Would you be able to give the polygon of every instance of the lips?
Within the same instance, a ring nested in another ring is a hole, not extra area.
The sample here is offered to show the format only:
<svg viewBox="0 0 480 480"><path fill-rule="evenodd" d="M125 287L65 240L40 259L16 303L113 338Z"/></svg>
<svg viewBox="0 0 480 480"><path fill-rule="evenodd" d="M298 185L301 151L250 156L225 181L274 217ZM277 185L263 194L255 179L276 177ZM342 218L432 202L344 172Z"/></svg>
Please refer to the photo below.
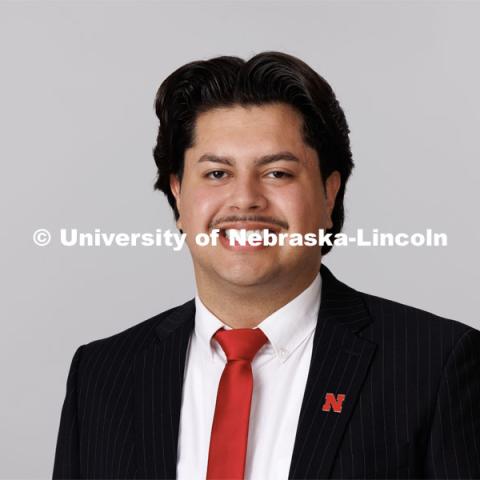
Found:
<svg viewBox="0 0 480 480"><path fill-rule="evenodd" d="M260 238L264 238L265 233L269 231L266 229L262 230L258 229L257 230L247 229L249 230L243 229L225 229L221 231L224 236L228 239L235 238L240 238L244 235L248 241Z"/></svg>
<svg viewBox="0 0 480 480"><path fill-rule="evenodd" d="M263 245L263 241L267 232L270 234L278 234L280 230L277 226L273 226L269 224L253 222L243 223L237 223L223 224L217 227L220 231L220 243L227 249L239 251L247 251L263 249L268 245Z"/></svg>
<svg viewBox="0 0 480 480"><path fill-rule="evenodd" d="M281 230L279 226L264 223L254 222L243 222L241 223L227 223L214 227L220 230L221 234L225 236L226 231L231 230L243 231L252 232L258 232L263 234L264 230L268 230L270 233L274 233L278 234Z"/></svg>

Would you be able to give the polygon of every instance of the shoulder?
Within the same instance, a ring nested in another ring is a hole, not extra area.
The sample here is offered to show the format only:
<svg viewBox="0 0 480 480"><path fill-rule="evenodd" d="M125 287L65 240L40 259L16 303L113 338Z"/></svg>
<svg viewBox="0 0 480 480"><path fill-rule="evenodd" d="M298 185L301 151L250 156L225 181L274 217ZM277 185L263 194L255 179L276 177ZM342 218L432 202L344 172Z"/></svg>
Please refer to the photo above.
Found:
<svg viewBox="0 0 480 480"><path fill-rule="evenodd" d="M194 301L190 300L185 303L162 312L148 319L134 325L122 331L108 337L98 339L81 346L77 351L76 356L81 358L83 364L86 360L93 369L95 364L103 363L120 359L124 362L150 346L154 342L157 337L157 332L168 327L171 323L171 319L178 319L183 320L185 316L194 312Z"/></svg>
<svg viewBox="0 0 480 480"><path fill-rule="evenodd" d="M469 330L474 330L473 328L465 324L455 320L445 318L424 310L388 299L360 292L359 292L364 301L369 312L375 320L382 322L394 322L403 324L407 328L418 328L419 325L423 325L433 329L450 331L454 336L458 336Z"/></svg>
<svg viewBox="0 0 480 480"><path fill-rule="evenodd" d="M417 350L420 356L422 352L429 356L436 356L445 359L456 349L461 349L464 344L473 344L480 349L480 331L459 321L442 317L427 311L394 301L369 294L358 292L363 300L372 320L365 334L387 348L403 347L406 351Z"/></svg>

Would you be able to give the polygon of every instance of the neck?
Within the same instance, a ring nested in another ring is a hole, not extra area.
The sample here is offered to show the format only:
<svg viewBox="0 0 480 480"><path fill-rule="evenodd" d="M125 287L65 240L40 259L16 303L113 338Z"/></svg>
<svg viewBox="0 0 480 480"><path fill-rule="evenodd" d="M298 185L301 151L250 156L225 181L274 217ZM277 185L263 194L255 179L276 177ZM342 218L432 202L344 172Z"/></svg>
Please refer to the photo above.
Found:
<svg viewBox="0 0 480 480"><path fill-rule="evenodd" d="M196 274L197 289L200 299L207 308L211 312L225 324L233 328L254 328L266 318L302 293L313 281L318 273L318 269L307 274L304 273L297 278L290 277L272 284L240 286L225 282L218 282L206 281Z"/></svg>

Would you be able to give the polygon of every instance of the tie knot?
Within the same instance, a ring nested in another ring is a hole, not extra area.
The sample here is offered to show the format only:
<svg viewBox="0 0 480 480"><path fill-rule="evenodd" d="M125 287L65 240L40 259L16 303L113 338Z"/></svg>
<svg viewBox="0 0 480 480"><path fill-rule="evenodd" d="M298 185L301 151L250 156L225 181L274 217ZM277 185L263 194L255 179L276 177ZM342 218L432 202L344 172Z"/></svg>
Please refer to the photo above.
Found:
<svg viewBox="0 0 480 480"><path fill-rule="evenodd" d="M222 328L217 331L213 337L218 341L226 355L228 361L235 360L245 360L251 362L260 348L268 341L268 339L261 329L242 328L238 329L226 330Z"/></svg>

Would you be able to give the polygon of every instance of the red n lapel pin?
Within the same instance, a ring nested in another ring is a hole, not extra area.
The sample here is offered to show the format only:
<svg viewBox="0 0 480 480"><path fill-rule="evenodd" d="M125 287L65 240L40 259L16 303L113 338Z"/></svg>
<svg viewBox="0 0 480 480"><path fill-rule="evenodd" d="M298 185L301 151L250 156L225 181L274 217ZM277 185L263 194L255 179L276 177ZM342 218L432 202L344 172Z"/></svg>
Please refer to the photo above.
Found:
<svg viewBox="0 0 480 480"><path fill-rule="evenodd" d="M325 401L322 407L322 411L329 412L333 410L336 413L341 413L342 409L343 402L346 396L345 394L339 394L336 396L332 393L325 393Z"/></svg>

